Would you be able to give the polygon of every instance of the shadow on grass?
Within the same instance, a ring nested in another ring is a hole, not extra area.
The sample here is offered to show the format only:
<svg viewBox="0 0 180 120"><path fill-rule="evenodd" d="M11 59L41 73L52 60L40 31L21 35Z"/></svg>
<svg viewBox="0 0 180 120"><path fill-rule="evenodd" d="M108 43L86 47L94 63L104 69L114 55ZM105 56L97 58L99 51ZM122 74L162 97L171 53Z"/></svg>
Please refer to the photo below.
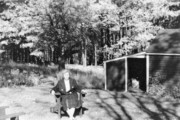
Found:
<svg viewBox="0 0 180 120"><path fill-rule="evenodd" d="M82 109L82 115L86 112L84 111L88 111L88 109L84 107L80 108L79 108L75 110L74 116L77 117L75 116L80 116L80 109ZM67 112L62 109L61 113L61 117L68 117L68 116ZM56 114L58 114L58 111L53 112Z"/></svg>
<svg viewBox="0 0 180 120"><path fill-rule="evenodd" d="M137 103L139 104L137 107L142 109L145 113L147 113L149 117L153 120L178 120L180 119L180 115L179 117L178 114L176 110L177 106L176 107L172 105L174 104L172 103L169 101L168 101L170 105L168 105L168 107L164 107L162 103L164 102L168 102L166 101L161 101L157 100L154 98L147 97L149 98L147 99L149 99L151 103L150 104L154 106L154 107L158 109L155 112L153 111L148 107L146 105L144 102L145 101L142 101L140 97L136 97L134 94L133 97L135 97L137 99ZM180 103L175 103L178 104L180 105ZM170 108L170 106L171 106L173 107Z"/></svg>
<svg viewBox="0 0 180 120"><path fill-rule="evenodd" d="M144 93L128 93L112 92L108 92L108 97L102 97L102 95L98 92L96 92L96 94L98 98L102 102L96 102L97 106L105 110L109 117L113 118L113 120L157 120L179 120L180 118L180 117L177 112L176 108L180 105L180 103L175 103L168 102L169 103L168 107L163 104L165 102L167 102L168 101L164 101L156 100L156 99L149 96ZM109 100L107 99L111 99L111 103ZM113 101L113 105L112 103Z"/></svg>

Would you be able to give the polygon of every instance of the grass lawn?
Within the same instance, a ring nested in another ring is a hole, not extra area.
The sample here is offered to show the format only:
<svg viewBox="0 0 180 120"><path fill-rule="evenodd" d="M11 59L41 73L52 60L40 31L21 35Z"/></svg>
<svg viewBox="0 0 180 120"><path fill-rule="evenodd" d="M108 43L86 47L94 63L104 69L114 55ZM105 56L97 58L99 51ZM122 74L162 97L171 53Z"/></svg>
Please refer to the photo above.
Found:
<svg viewBox="0 0 180 120"><path fill-rule="evenodd" d="M161 99L156 99L145 94L141 93L125 93L111 92L100 90L88 89L83 90L88 93L84 99L84 106L86 109L82 117L77 115L76 118L78 120L180 120L180 103L177 101L168 101ZM37 86L31 87L27 87L21 86L23 87L5 88L0 88L0 106L9 106L6 112L8 113L21 112L25 112L25 115L20 116L20 120L59 120L58 115L50 112L50 107L55 105L54 97L50 93L49 95L49 91L53 86L48 83L44 83ZM61 120L68 120L68 116L63 116Z"/></svg>

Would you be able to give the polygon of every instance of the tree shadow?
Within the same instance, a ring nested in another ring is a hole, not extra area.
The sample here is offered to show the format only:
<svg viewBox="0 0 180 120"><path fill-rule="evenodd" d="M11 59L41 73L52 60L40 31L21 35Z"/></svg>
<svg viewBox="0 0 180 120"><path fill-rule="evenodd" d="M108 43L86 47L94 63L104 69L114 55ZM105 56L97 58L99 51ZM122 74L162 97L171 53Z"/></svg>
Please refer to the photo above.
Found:
<svg viewBox="0 0 180 120"><path fill-rule="evenodd" d="M77 117L75 116L80 116L80 109L82 109L82 115L87 111L89 110L85 107L81 107L83 108L79 108L75 109L75 111L74 116ZM61 117L68 117L68 115L66 111L62 109L61 110ZM58 114L58 110L54 110L56 111L53 111L53 113Z"/></svg>
<svg viewBox="0 0 180 120"><path fill-rule="evenodd" d="M74 112L74 116L79 116L80 114L80 109L82 109L82 115L85 114L86 111L88 111L88 108L84 107L76 109L75 114Z"/></svg>
<svg viewBox="0 0 180 120"><path fill-rule="evenodd" d="M106 102L106 99L109 99L107 98L101 98L101 96L99 92L96 92L97 97L102 101L100 102L96 102L97 105L102 108L105 109L105 110L110 117L114 118L114 120L123 120L125 119L121 116L126 116L127 120L132 120L132 118L128 113L123 105L122 106L121 99L119 102L118 98L119 98L116 92L115 95L110 94L110 97L109 98L113 98L113 99L115 102L116 106L118 106L121 110L122 112L123 110L123 115L118 112L111 104L111 103Z"/></svg>
<svg viewBox="0 0 180 120"><path fill-rule="evenodd" d="M171 102L173 101L166 101L166 100L164 101L158 100L152 97L144 95L143 96L146 96L146 100L149 100L150 103L149 104L153 105L156 109L157 110L152 110L152 109L148 107L146 103L147 101L142 100L142 96L137 96L135 94L131 94L135 99L136 97L137 103L138 104L136 104L138 108L142 109L144 112L148 114L149 118L151 118L153 120L171 120L175 118L175 119L179 120L180 119L180 115L179 117L178 114L176 110L176 108ZM169 106L173 106L172 108L166 107L162 104L166 102L169 102ZM177 106L177 104L180 105L180 103L176 103Z"/></svg>
<svg viewBox="0 0 180 120"><path fill-rule="evenodd" d="M95 92L96 96L100 99L100 102L96 102L96 105L102 109L104 109L108 115L110 117L114 119L112 120L145 120L143 119L152 120L170 120L175 119L179 120L180 118L180 117L177 112L177 107L180 105L180 103L173 103L166 101L157 100L154 98L150 96L145 93L141 92L142 93L136 93L108 92L106 97L102 96L100 92ZM168 106L163 105L168 102Z"/></svg>

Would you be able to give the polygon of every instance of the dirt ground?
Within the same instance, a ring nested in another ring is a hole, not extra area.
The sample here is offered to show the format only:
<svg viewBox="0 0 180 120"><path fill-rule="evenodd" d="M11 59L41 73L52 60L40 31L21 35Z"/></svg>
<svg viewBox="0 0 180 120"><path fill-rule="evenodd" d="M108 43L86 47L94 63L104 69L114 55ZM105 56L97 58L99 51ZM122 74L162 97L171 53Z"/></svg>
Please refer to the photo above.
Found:
<svg viewBox="0 0 180 120"><path fill-rule="evenodd" d="M158 100L143 93L122 93L111 92L100 90L90 90L86 89L85 92L87 93L84 99L84 114L80 117L77 113L75 117L78 120L180 120L180 102L176 101L169 101L158 99ZM11 113L20 112L25 112L25 115L20 116L20 120L59 120L58 114L50 112L50 107L55 106L55 101L53 96L49 92L53 85L47 84L42 84L38 86L32 87L25 87L1 88L0 91L0 106L10 106L6 110L7 114ZM64 115L61 120L68 120L68 115Z"/></svg>

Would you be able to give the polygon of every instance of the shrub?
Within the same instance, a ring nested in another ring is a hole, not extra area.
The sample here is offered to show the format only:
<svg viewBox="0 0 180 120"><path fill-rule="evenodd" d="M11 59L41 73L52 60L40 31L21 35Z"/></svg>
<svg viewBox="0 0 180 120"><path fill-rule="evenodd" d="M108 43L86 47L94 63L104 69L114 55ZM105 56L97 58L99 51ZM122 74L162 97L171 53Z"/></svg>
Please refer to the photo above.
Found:
<svg viewBox="0 0 180 120"><path fill-rule="evenodd" d="M171 87L168 87L166 91L168 93L175 99L180 99L180 83L177 83L177 84Z"/></svg>
<svg viewBox="0 0 180 120"><path fill-rule="evenodd" d="M103 73L99 74L95 74L97 73L92 71L93 70L87 71L89 70L84 71L80 70L73 68L75 69L70 69L72 76L78 83L80 85L84 88L93 89L103 89L104 87L104 80ZM94 69L95 71L95 68Z"/></svg>
<svg viewBox="0 0 180 120"><path fill-rule="evenodd" d="M57 69L57 67L48 67L32 65L25 64L21 64L15 63L11 61L8 65L8 63L4 64L0 64L0 77L2 77L2 79L0 79L0 87L6 86L21 85L31 86L40 84L44 82L40 80L46 80L43 78L49 78L49 76L52 76L54 78L56 77ZM104 84L103 67L98 66L98 67L91 66L85 67L84 67L81 65L66 65L66 68L70 70L72 75L72 78L76 80L80 86L81 85L84 88L98 89L102 89L104 88Z"/></svg>
<svg viewBox="0 0 180 120"><path fill-rule="evenodd" d="M170 86L170 87L166 85L161 83L162 79L158 79L158 77L154 77L150 79L149 92L150 95L160 98L175 99L180 99L180 83L175 84L172 86Z"/></svg>
<svg viewBox="0 0 180 120"><path fill-rule="evenodd" d="M8 62L10 63L4 63L0 64L0 78L1 76L0 83L0 87L6 86L21 85L31 86L36 85L40 83L40 78L45 77L49 75L55 75L55 71L57 71L57 69L55 68L50 68L43 66L31 65L27 64L23 64L15 63L12 61Z"/></svg>
<svg viewBox="0 0 180 120"><path fill-rule="evenodd" d="M160 97L162 97L165 93L165 87L163 85L157 84L151 84L149 87L149 94L153 96Z"/></svg>

